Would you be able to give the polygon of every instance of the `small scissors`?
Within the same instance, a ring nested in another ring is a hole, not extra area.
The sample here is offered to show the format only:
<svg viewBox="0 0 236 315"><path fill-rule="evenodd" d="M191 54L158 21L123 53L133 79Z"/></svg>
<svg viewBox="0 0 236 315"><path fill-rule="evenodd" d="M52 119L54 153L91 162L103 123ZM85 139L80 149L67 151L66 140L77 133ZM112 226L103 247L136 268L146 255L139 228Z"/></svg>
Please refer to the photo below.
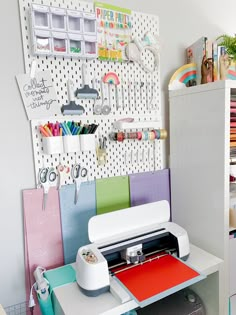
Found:
<svg viewBox="0 0 236 315"><path fill-rule="evenodd" d="M74 178L75 184L75 193L74 204L76 204L78 200L78 197L81 184L82 180L83 177L84 179L87 175L88 171L86 168L82 167L78 164L75 164L72 168L71 173L73 180Z"/></svg>
<svg viewBox="0 0 236 315"><path fill-rule="evenodd" d="M40 184L43 188L44 191L43 206L44 211L46 208L47 198L48 192L50 188L51 185L52 187L52 183L55 182L55 181L57 177L56 171L51 167L52 168L46 167L48 168L42 168L39 172L39 182Z"/></svg>

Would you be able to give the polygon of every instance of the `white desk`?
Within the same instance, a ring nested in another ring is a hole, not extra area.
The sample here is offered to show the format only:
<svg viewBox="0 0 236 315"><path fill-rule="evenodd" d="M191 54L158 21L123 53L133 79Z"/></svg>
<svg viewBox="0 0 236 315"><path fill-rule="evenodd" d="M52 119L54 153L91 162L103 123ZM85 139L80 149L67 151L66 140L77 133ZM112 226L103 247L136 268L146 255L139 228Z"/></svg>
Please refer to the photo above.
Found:
<svg viewBox="0 0 236 315"><path fill-rule="evenodd" d="M138 307L138 306L134 300L131 300L123 304L121 304L114 298L110 292L108 292L97 297L88 297L83 294L78 287L77 283L73 283L54 289L55 299L55 315L76 315L80 314L87 315L119 315L123 313ZM220 265L222 264L222 260L208 253L193 245L190 245L190 256L187 262L190 266L207 276L213 273L220 271Z"/></svg>

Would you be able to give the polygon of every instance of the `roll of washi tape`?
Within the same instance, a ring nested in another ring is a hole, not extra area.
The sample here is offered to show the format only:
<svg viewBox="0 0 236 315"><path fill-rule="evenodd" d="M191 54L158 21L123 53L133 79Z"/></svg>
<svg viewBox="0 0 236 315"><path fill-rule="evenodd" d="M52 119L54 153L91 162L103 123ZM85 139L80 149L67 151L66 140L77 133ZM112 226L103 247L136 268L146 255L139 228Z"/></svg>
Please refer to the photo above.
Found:
<svg viewBox="0 0 236 315"><path fill-rule="evenodd" d="M155 139L157 139L157 133L155 129L151 131L154 133Z"/></svg>
<svg viewBox="0 0 236 315"><path fill-rule="evenodd" d="M144 131L144 140L148 140L148 131Z"/></svg>
<svg viewBox="0 0 236 315"><path fill-rule="evenodd" d="M117 141L122 142L124 139L124 133L122 132L118 132L117 135Z"/></svg>
<svg viewBox="0 0 236 315"><path fill-rule="evenodd" d="M160 139L166 139L167 137L167 130L165 129L160 129Z"/></svg>
<svg viewBox="0 0 236 315"><path fill-rule="evenodd" d="M142 140L142 132L137 132L137 136L138 140Z"/></svg>
<svg viewBox="0 0 236 315"><path fill-rule="evenodd" d="M157 136L157 138L155 139L159 140L160 138L160 130L158 129L156 130Z"/></svg>
<svg viewBox="0 0 236 315"><path fill-rule="evenodd" d="M129 139L137 139L138 137L137 136L137 132L130 132L129 135Z"/></svg>
<svg viewBox="0 0 236 315"><path fill-rule="evenodd" d="M150 139L151 141L155 140L155 133L156 132L152 131L150 133Z"/></svg>

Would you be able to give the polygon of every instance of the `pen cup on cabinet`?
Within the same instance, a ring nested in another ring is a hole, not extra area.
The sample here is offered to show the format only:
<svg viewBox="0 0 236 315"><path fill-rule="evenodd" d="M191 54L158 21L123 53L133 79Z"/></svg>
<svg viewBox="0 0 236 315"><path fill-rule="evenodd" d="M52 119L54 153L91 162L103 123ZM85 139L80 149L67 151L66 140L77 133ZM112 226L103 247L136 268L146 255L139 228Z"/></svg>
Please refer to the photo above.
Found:
<svg viewBox="0 0 236 315"><path fill-rule="evenodd" d="M95 135L93 134L84 134L80 135L80 145L81 151L91 151L95 150Z"/></svg>
<svg viewBox="0 0 236 315"><path fill-rule="evenodd" d="M43 142L43 150L45 154L56 154L63 153L63 141L61 136L55 136L51 137L44 137L42 138Z"/></svg>
<svg viewBox="0 0 236 315"><path fill-rule="evenodd" d="M63 137L64 153L76 152L80 151L80 137L77 135L67 135Z"/></svg>

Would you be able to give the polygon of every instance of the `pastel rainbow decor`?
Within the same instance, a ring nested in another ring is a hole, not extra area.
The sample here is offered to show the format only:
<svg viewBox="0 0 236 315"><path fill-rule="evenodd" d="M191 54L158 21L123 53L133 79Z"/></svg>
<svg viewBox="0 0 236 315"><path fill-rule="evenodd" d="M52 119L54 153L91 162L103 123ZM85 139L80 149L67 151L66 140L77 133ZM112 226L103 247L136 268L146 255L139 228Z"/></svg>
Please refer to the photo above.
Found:
<svg viewBox="0 0 236 315"><path fill-rule="evenodd" d="M236 64L233 62L232 62L228 70L226 78L228 79L235 80L236 80Z"/></svg>
<svg viewBox="0 0 236 315"><path fill-rule="evenodd" d="M103 78L103 82L106 83L110 84L119 85L120 83L119 79L116 73L112 72L108 72Z"/></svg>
<svg viewBox="0 0 236 315"><path fill-rule="evenodd" d="M172 76L169 83L171 84L172 82L177 81L186 85L187 82L191 80L196 79L197 73L197 68L195 63L189 63L191 64L187 64L181 67L177 70L175 72Z"/></svg>

